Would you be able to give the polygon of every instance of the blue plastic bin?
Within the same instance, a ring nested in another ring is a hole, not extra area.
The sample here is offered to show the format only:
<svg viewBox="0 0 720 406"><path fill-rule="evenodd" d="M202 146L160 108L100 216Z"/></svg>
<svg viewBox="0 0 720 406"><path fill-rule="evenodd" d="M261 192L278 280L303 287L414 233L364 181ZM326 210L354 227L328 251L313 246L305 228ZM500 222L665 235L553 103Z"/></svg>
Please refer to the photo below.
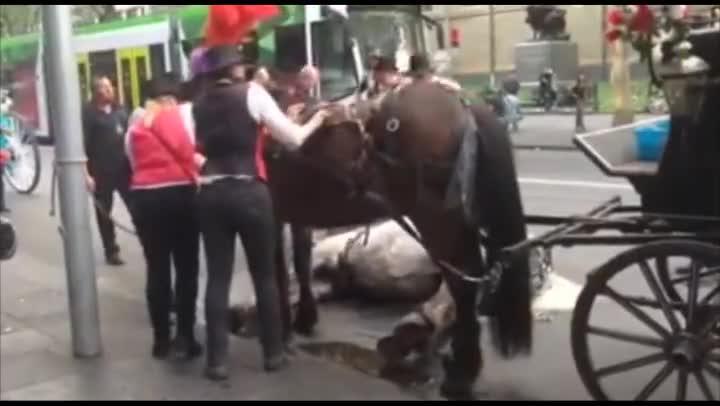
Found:
<svg viewBox="0 0 720 406"><path fill-rule="evenodd" d="M659 162L662 158L665 148L667 144L670 132L670 119L649 125L637 128L635 131L638 155L638 160L644 162Z"/></svg>

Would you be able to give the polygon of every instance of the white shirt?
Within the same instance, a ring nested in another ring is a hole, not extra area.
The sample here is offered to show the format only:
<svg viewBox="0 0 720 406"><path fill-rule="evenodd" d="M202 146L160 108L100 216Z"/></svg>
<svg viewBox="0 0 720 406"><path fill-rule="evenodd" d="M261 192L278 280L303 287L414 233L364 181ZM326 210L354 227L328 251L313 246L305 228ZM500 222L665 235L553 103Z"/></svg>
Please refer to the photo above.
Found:
<svg viewBox="0 0 720 406"><path fill-rule="evenodd" d="M257 83L250 82L248 86L247 97L247 105L249 113L258 124L262 124L266 126L274 139L291 148L299 148L304 140L309 134L307 129L296 124L289 119L266 89Z"/></svg>

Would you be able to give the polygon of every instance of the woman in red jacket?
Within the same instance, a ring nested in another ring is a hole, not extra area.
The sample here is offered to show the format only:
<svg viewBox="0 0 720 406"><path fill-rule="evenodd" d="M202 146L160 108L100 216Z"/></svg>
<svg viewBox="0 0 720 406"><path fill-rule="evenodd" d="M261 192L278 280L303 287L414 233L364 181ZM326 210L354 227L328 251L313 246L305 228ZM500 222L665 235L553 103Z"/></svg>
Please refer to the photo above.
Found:
<svg viewBox="0 0 720 406"><path fill-rule="evenodd" d="M172 352L174 357L191 359L201 355L202 349L195 339L196 307L198 288L199 258L199 233L194 214L194 202L200 159L195 152L195 134L190 110L179 105L180 83L172 75L153 79L149 84L148 94L150 99L145 109L133 123L126 139L126 152L131 163L132 175L131 188L135 204L134 212L136 225L147 263L147 301L154 334L153 356L157 359L164 359ZM170 311L172 302L171 271L171 260L175 265L175 284L178 324L176 339L171 341L170 322Z"/></svg>

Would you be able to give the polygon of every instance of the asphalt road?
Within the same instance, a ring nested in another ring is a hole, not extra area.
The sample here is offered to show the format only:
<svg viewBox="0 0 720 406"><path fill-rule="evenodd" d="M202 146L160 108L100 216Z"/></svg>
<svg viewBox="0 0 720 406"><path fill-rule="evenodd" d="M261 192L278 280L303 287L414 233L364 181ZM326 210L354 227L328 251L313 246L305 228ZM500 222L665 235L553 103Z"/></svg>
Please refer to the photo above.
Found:
<svg viewBox="0 0 720 406"><path fill-rule="evenodd" d="M542 400L590 400L589 396L578 375L572 355L570 340L571 315L576 299L589 271L606 262L623 248L587 248L559 249L555 252L555 268L559 282L557 290L551 293L550 321L538 321L535 350L530 358L508 362L499 360L488 350L485 371L478 387L488 398ZM614 196L621 196L627 203L636 204L638 198L624 179L607 179L581 155L575 152L519 150L516 157L528 214L581 215ZM42 152L44 171L40 188L31 196L19 196L9 192L8 202L12 212L10 216L18 228L21 254L32 257L36 264L63 264L62 244L57 229L59 220L48 215L50 208L50 168L53 151L45 147ZM372 346L372 340L388 332L397 316L385 314L381 309L350 309L332 305L323 314L320 339L332 341L342 337ZM144 270L140 248L133 236L120 232L119 241L128 265L117 270L103 266L99 239L93 221L94 243L98 264L98 281L104 287L131 300L144 300ZM604 339L591 341L592 355L598 368L649 355L647 348ZM607 381L610 397L629 400L639 393L662 367L662 362L611 378ZM592 324L621 331L652 335L636 320L619 307L601 300L593 312ZM554 135L558 140L545 141L552 144L572 135L572 117L552 117L544 119L529 117L517 139L542 138L542 134ZM651 295L640 272L627 272L613 286L625 293ZM238 272L233 293L233 301L247 301L251 294L247 272ZM674 400L676 376L674 372L652 399ZM690 399L697 398L700 393L694 380L690 379ZM122 223L130 223L121 207L115 214ZM570 124L568 131L559 124L568 120ZM720 387L708 376L712 388ZM128 317L145 317L145 315L128 315ZM26 272L42 272L38 268ZM240 255L238 263L244 264Z"/></svg>

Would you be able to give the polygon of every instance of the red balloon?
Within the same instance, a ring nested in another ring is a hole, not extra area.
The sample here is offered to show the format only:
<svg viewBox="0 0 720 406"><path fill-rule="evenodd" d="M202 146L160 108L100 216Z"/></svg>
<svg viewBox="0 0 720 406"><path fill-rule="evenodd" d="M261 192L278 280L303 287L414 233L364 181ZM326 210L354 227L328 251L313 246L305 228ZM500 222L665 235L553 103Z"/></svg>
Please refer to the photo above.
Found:
<svg viewBox="0 0 720 406"><path fill-rule="evenodd" d="M276 5L210 5L209 8L208 20L206 28L205 43L206 47L211 47L223 45L239 45L259 23L274 18L280 14L280 8Z"/></svg>

